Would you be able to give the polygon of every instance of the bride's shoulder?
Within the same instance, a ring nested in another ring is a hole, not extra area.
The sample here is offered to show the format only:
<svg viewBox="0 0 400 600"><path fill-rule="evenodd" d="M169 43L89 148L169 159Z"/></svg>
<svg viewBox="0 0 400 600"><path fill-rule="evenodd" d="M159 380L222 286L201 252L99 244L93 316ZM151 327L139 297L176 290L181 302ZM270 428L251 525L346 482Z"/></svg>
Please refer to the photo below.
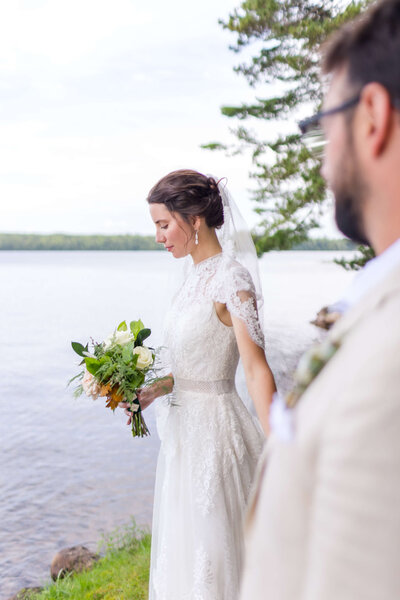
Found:
<svg viewBox="0 0 400 600"><path fill-rule="evenodd" d="M229 256L222 256L219 265L219 270L221 274L221 278L226 282L229 282L231 286L237 290L250 290L254 288L254 286L251 275L247 268L233 257Z"/></svg>

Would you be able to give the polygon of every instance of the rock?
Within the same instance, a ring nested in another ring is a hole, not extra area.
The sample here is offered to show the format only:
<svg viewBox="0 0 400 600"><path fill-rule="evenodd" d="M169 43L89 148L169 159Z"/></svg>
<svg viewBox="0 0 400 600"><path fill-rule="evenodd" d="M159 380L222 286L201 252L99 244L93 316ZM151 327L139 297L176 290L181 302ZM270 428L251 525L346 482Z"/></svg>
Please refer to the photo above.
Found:
<svg viewBox="0 0 400 600"><path fill-rule="evenodd" d="M96 554L92 553L89 549L83 546L74 546L60 551L53 558L50 569L52 579L56 580L63 577L68 573L79 572L86 569L90 569L100 557Z"/></svg>
<svg viewBox="0 0 400 600"><path fill-rule="evenodd" d="M32 600L35 598L36 594L40 593L43 589L44 588L38 587L31 587L27 588L24 588L8 599L11 600Z"/></svg>

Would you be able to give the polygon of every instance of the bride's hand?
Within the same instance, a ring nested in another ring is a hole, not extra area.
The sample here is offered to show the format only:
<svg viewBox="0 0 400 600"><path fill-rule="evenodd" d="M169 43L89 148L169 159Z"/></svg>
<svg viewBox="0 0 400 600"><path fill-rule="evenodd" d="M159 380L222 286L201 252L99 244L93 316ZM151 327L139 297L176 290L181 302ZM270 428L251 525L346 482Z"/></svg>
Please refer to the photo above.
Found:
<svg viewBox="0 0 400 600"><path fill-rule="evenodd" d="M147 388L142 389L144 390L140 389L136 390L137 397L140 403L141 410L143 410L149 406L154 399L154 397L151 399L145 397L149 394L142 394ZM119 405L120 408L123 408L125 413L128 417L127 425L130 425L132 421L132 413L130 409L130 404L126 402L120 402Z"/></svg>
<svg viewBox="0 0 400 600"><path fill-rule="evenodd" d="M145 410L154 400L157 396L155 392L152 388L155 384L152 385L145 388L136 390L136 394L140 404L141 410ZM119 405L122 409L123 408L125 413L128 417L127 425L130 425L132 421L132 414L130 410L130 404L126 402L120 402Z"/></svg>
<svg viewBox="0 0 400 600"><path fill-rule="evenodd" d="M173 379L172 374L155 382L148 386L135 390L140 404L141 410L145 410L156 398L171 392L173 387ZM129 417L126 425L130 425L132 420L132 414L129 409L130 407L129 403L121 402L120 401L119 406L124 409L125 414Z"/></svg>

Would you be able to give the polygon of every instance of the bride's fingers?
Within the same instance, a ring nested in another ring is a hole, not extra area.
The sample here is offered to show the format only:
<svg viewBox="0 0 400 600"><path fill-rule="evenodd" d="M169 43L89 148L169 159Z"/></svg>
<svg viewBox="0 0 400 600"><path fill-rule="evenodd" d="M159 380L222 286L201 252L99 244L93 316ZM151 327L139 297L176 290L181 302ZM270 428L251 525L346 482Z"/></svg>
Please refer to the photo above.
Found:
<svg viewBox="0 0 400 600"><path fill-rule="evenodd" d="M131 424L132 420L131 415L128 419L126 424L129 425Z"/></svg>

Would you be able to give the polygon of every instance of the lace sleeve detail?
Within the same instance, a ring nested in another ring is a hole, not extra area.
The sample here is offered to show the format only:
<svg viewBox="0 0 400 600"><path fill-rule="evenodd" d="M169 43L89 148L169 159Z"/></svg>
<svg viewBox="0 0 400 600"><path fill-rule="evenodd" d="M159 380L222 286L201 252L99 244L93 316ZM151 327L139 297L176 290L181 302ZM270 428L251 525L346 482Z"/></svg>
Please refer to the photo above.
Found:
<svg viewBox="0 0 400 600"><path fill-rule="evenodd" d="M259 312L262 305L262 299L258 297L250 272L234 258L221 253L202 261L193 267L175 300L174 309L178 319L181 312L186 310L188 303L196 303L202 298L226 305L231 315L239 318L244 321L251 339L260 347L264 349L264 339Z"/></svg>
<svg viewBox="0 0 400 600"><path fill-rule="evenodd" d="M265 341L259 320L256 300L255 296L248 291L238 291L228 299L226 304L230 314L237 317L245 322L248 332L253 341L259 346L264 349L265 345Z"/></svg>
<svg viewBox="0 0 400 600"><path fill-rule="evenodd" d="M239 318L245 322L248 332L252 340L259 346L264 349L265 345L264 337L258 313L258 306L255 288L250 274L248 270L237 262L233 260L228 264L224 265L221 263L219 271L215 278L219 282L217 296L215 301L225 303L231 315Z"/></svg>

